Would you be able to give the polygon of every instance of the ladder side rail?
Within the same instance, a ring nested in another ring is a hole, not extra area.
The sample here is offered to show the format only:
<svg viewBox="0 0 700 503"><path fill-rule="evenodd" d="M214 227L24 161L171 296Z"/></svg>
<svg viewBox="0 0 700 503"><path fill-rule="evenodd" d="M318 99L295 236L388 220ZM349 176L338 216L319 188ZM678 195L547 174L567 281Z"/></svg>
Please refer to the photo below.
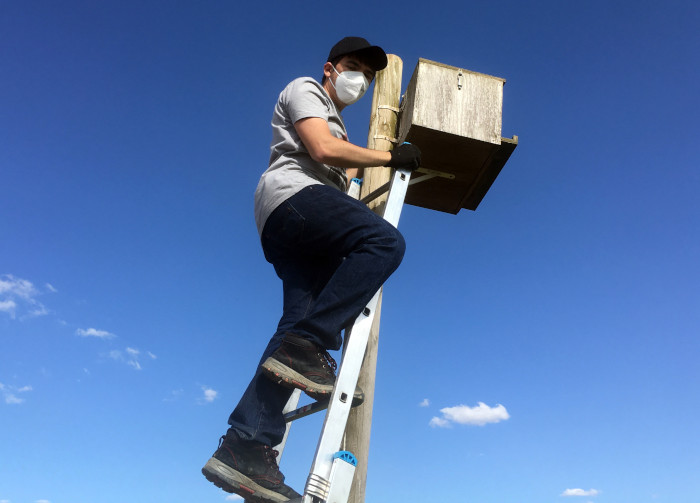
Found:
<svg viewBox="0 0 700 503"><path fill-rule="evenodd" d="M294 389L288 401L283 410L283 414L286 415L296 410L300 399L301 393L301 389ZM291 422L287 422L284 435L282 441L273 449L277 451L276 459L278 464L280 463L281 457L285 447L289 434L291 426Z"/></svg>
<svg viewBox="0 0 700 503"><path fill-rule="evenodd" d="M385 207L384 213L383 217L396 228L398 224L405 198L407 190L411 177L411 171L407 170L398 169L394 171L392 178L392 184Z"/></svg>
<svg viewBox="0 0 700 503"><path fill-rule="evenodd" d="M377 292L353 326L352 335L348 343L345 356L342 361L334 389L331 397L314 459L305 490L304 503L312 503L311 495L324 500L330 483L329 479L333 461L333 455L339 450L345 430L355 388L360 372L365 351L379 296Z"/></svg>

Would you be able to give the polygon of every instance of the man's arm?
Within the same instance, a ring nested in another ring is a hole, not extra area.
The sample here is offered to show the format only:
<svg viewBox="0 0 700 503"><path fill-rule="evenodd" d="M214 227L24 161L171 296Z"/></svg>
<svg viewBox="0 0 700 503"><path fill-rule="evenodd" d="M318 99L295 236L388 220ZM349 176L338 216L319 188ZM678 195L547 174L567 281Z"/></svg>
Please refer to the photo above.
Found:
<svg viewBox="0 0 700 503"><path fill-rule="evenodd" d="M353 144L332 135L327 123L324 119L316 117L309 117L298 121L294 124L295 128L311 157L317 162L347 169L380 166L386 166L391 159L391 152L367 149Z"/></svg>

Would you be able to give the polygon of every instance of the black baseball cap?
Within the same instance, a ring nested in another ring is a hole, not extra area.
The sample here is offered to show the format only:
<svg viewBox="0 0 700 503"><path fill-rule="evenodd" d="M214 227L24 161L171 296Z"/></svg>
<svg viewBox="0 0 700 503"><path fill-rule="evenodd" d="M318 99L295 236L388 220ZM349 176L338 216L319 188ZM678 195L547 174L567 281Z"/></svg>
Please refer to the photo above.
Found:
<svg viewBox="0 0 700 503"><path fill-rule="evenodd" d="M384 69L387 65L387 56L383 49L378 46L372 46L366 39L359 37L345 37L333 46L329 54L327 61L334 61L348 54L354 53L361 54L363 58L374 71L378 71Z"/></svg>

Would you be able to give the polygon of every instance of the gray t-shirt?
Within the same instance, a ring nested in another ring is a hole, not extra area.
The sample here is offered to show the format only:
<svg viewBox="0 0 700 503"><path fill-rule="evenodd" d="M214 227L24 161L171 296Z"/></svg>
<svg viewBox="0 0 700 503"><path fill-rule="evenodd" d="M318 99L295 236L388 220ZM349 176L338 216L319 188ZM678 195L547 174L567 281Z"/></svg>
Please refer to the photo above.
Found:
<svg viewBox="0 0 700 503"><path fill-rule="evenodd" d="M281 92L272 117L272 136L269 166L262 176L255 192L255 216L258 232L262 235L263 228L268 217L279 204L309 185L322 184L333 186L346 192L347 180L344 169L323 164L313 160L298 135L294 126L296 122L304 118L317 117L327 121L331 134L336 137L347 140L347 133L341 116L326 92L318 82L309 77L302 77L293 81Z"/></svg>

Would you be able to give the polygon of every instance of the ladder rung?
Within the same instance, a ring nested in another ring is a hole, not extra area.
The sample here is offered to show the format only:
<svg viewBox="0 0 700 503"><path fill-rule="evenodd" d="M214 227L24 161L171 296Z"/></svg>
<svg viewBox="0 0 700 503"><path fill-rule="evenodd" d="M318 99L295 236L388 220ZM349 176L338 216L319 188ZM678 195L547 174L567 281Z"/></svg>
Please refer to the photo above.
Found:
<svg viewBox="0 0 700 503"><path fill-rule="evenodd" d="M325 400L320 400L288 412L283 414L284 420L288 423L307 416L327 409L330 401L330 398ZM364 394L361 399L354 397L351 406L353 408L362 404L364 400Z"/></svg>
<svg viewBox="0 0 700 503"><path fill-rule="evenodd" d="M284 414L285 422L290 422L327 409L329 404L329 400L323 400L321 401L317 401L294 410Z"/></svg>
<svg viewBox="0 0 700 503"><path fill-rule="evenodd" d="M392 182L387 182L364 197L360 199L361 202L367 204L372 201L389 191Z"/></svg>

